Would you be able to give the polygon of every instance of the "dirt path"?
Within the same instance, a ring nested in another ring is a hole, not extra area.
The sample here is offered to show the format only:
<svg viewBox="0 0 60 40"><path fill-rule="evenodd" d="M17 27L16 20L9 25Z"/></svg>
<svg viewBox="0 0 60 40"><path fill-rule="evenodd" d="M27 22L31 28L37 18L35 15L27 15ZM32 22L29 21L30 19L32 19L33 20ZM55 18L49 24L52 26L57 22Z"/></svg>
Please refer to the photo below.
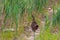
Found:
<svg viewBox="0 0 60 40"><path fill-rule="evenodd" d="M26 38L28 39L26 40L34 40L34 32L31 32L31 36ZM37 31L36 29L35 36L36 38L39 34L40 32L39 28Z"/></svg>

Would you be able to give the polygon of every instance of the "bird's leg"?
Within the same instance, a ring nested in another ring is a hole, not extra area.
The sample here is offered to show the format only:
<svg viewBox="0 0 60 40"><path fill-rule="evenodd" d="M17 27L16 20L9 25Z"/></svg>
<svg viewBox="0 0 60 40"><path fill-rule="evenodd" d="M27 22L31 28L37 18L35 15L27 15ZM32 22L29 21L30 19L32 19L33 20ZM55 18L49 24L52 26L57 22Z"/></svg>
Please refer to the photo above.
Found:
<svg viewBox="0 0 60 40"><path fill-rule="evenodd" d="M35 31L34 33L34 40L35 40Z"/></svg>

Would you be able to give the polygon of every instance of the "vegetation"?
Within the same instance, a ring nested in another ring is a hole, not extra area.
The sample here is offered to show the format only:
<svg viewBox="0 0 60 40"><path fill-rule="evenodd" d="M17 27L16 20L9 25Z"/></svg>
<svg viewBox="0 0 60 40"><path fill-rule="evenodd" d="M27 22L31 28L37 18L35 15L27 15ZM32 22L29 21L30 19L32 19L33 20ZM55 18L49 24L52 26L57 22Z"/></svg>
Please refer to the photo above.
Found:
<svg viewBox="0 0 60 40"><path fill-rule="evenodd" d="M39 25L40 32L39 35L36 37L36 40L60 40L59 36L60 37L60 32L59 31L60 31L60 27L59 26L60 26L60 17L59 16L60 16L60 3L59 2L60 0L0 0L0 17L1 19L0 19L0 24L1 25L0 28L2 28L2 31L0 32L0 38L1 40L6 40L7 37L7 40L13 40L15 37L19 38L21 34L22 35L24 33L25 30L24 30L25 25L27 25L29 28L32 20L32 15L34 15L34 16L38 25ZM12 28L16 30L14 32L12 32L10 30L9 31L7 31L6 32L4 31L5 27L6 29ZM45 23L42 27L42 25L41 22L43 21ZM19 39L25 40L24 37ZM51 8L51 10L49 8ZM52 9L53 11L51 11ZM50 20L51 17L51 20ZM26 34L29 35L29 34ZM49 12L48 11L49 10ZM30 23L28 24L28 23ZM50 12L51 11L51 12ZM50 13L49 12L50 12ZM52 14L51 13L52 13ZM51 15L50 15L51 14ZM44 27L43 27L44 26ZM28 33L28 32L27 32ZM2 35L1 35L2 34Z"/></svg>

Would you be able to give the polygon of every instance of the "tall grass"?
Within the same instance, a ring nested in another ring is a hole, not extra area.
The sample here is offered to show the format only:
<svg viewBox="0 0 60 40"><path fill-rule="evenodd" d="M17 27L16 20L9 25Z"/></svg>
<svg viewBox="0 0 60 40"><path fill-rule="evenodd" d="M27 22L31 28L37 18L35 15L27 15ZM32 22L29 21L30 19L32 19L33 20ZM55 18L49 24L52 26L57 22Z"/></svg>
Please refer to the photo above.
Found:
<svg viewBox="0 0 60 40"><path fill-rule="evenodd" d="M6 25L6 22L7 20L11 20L11 27L14 27L12 26L12 23L15 23L16 26L16 29L15 32L16 32L16 36L18 32L18 26L19 26L18 21L21 20L23 18L23 16L26 13L26 16L28 14L28 19L30 20L29 18L32 15L33 12L39 13L38 12L41 13L41 12L44 12L44 9L47 7L48 0L2 0L4 5L4 8L3 8L3 14L6 14L4 15L5 17L4 17L4 21L3 22L4 24L3 24L3 28L2 29L4 29L6 26L5 26ZM46 20L45 21L46 24L45 24L46 27L45 27L47 29L46 32L44 32L45 34L42 35L42 32L41 35L38 36L42 38L41 40L49 40L50 38L49 37L52 37L52 35L50 34L50 30L48 30L50 25L50 21L49 21L48 16L46 16ZM57 10L57 13L53 15L53 23L54 25L59 24L60 25L60 18L59 17L60 16L60 9ZM44 38L42 36L44 36L47 37L48 39ZM53 35L56 36L56 35ZM23 28L21 30L22 30ZM47 34L45 35L45 34ZM46 36L46 35L48 35ZM48 37L48 36L50 36ZM47 30L48 30L48 31ZM47 33L48 32L48 33ZM51 35L51 36L50 35ZM55 37L54 37L55 38ZM57 39L57 38L56 38ZM52 40L53 40L53 39Z"/></svg>
<svg viewBox="0 0 60 40"><path fill-rule="evenodd" d="M36 11L39 10L40 12L41 8L42 8L46 5L46 1L48 0L3 0L4 6L3 11L5 11L4 14L5 12L4 24L5 22L8 18L12 18L12 20L14 20L16 24L16 29L18 26L18 16L20 13L20 17L21 15L22 17L25 12L26 10L28 13L32 13L35 9ZM20 11L20 12L19 13L19 11Z"/></svg>
<svg viewBox="0 0 60 40"><path fill-rule="evenodd" d="M54 26L59 25L60 25L60 16L59 18L60 14L60 8L58 8L57 11L57 13L53 15L53 25L56 25Z"/></svg>

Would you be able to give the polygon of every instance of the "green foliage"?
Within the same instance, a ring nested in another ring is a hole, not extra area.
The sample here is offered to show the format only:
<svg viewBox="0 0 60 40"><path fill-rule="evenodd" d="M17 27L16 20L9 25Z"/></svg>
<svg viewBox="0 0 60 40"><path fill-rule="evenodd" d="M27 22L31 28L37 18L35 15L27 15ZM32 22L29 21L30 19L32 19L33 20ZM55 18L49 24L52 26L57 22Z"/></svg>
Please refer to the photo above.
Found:
<svg viewBox="0 0 60 40"><path fill-rule="evenodd" d="M49 19L48 15L46 15L45 22L45 29L47 30L50 26L51 21Z"/></svg>
<svg viewBox="0 0 60 40"><path fill-rule="evenodd" d="M35 2L35 6L36 8L35 9L40 12L42 12L42 10L46 7L47 3L47 0L34 0Z"/></svg>
<svg viewBox="0 0 60 40"><path fill-rule="evenodd" d="M39 33L41 34L35 39L38 40L59 40L59 37L60 33L56 34L51 34L50 30L48 29L49 30L45 30Z"/></svg>
<svg viewBox="0 0 60 40"><path fill-rule="evenodd" d="M15 33L10 31L7 31L3 33L3 36L1 32L0 34L0 38L1 36L2 40L11 40L15 35Z"/></svg>
<svg viewBox="0 0 60 40"><path fill-rule="evenodd" d="M47 0L2 0L4 4L5 10L4 8L5 13L4 24L5 27L5 22L9 17L11 19L12 17L12 21L13 19L16 24L16 28L18 28L18 17L20 13L20 17L24 15L22 14L24 14L26 10L29 14L30 15L34 10L39 11L42 9L43 9L43 8L46 4Z"/></svg>
<svg viewBox="0 0 60 40"><path fill-rule="evenodd" d="M57 11L57 13L53 15L53 25L60 25L60 8L58 8Z"/></svg>
<svg viewBox="0 0 60 40"><path fill-rule="evenodd" d="M4 15L5 17L4 17L4 24L3 27L5 27L6 24L5 23L8 19L11 20L11 22L12 22L12 20L13 20L14 23L15 23L16 26L16 35L17 35L17 33L19 33L19 34L24 31L23 29L25 28L21 25L20 30L19 30L20 32L18 32L18 27L19 25L18 25L19 15L21 17L20 20L21 20L22 17L23 17L23 15L26 13L26 14L28 14L28 18L27 19L28 19L28 21L31 21L32 18L31 18L31 15L33 12L36 12L36 13L39 12L40 13L40 12L44 12L44 8L46 8L47 7L48 0L2 0L5 8L5 9L3 9L5 11L5 15ZM45 29L47 29L47 30L45 30L45 32L44 31L42 33L40 33L40 35L39 35L37 40L58 40L58 37L57 34L56 35L54 35L50 33L50 27L49 27L50 26L50 23L51 23L50 20L49 20L47 15L45 20ZM57 24L60 25L60 17L59 16L60 16L60 8L59 9L57 9L57 13L53 15L53 25L55 25ZM7 33L3 34L3 37L5 37L5 38L10 38L10 37L13 37L11 36L11 32L8 31ZM37 22L40 22L40 20L39 19L37 19ZM7 37L6 37L7 34ZM11 19L13 19L11 20ZM12 23L11 24L12 25ZM40 25L40 23L39 24ZM14 27L12 26L12 27ZM59 33L60 34L60 33Z"/></svg>

